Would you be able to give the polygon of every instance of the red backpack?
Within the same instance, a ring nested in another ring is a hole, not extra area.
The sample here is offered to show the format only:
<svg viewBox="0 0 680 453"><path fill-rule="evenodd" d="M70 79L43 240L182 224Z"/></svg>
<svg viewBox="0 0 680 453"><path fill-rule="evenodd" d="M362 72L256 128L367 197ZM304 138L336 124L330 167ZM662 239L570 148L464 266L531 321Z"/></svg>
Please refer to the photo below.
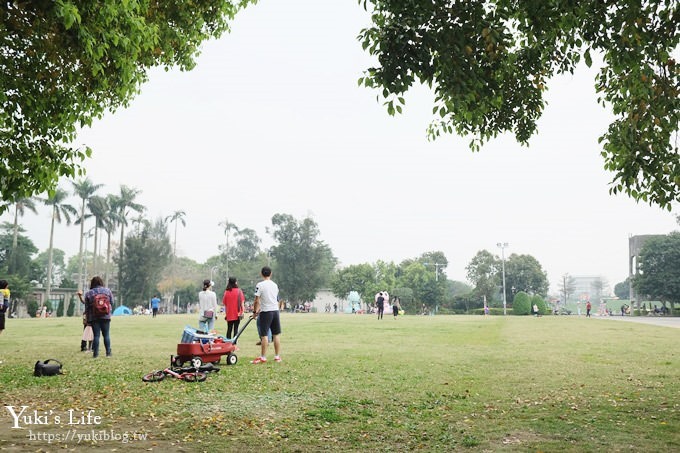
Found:
<svg viewBox="0 0 680 453"><path fill-rule="evenodd" d="M102 293L98 293L94 295L94 300L92 309L94 318L101 318L111 314L111 306L108 294Z"/></svg>

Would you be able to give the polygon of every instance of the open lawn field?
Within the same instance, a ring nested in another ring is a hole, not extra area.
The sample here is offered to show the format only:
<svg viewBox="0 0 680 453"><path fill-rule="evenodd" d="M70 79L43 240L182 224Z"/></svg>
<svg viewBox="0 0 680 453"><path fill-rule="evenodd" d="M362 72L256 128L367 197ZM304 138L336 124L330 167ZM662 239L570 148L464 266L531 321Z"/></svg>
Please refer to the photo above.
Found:
<svg viewBox="0 0 680 453"><path fill-rule="evenodd" d="M114 358L94 358L79 351L82 328L80 318L9 319L0 344L0 451L128 450L135 451L481 451L604 452L627 451L660 452L680 451L680 329L581 317L404 316L379 320L369 315L283 314L282 363L269 362L260 366L248 363L259 351L255 326L252 322L239 341L238 363L211 374L204 383L188 383L169 378L159 383L142 383L142 374L167 366L186 325L197 326L194 316L114 317L111 329ZM63 362L65 375L39 378L31 376L36 359L56 358ZM27 406L17 422L6 405L17 413ZM227 323L219 319L217 325L223 334Z"/></svg>

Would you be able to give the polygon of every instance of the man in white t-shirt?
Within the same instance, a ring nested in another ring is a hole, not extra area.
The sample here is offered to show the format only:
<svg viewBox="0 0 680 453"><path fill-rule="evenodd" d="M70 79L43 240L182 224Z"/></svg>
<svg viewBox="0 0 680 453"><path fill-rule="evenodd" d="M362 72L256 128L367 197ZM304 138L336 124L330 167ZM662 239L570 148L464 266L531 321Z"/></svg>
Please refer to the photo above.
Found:
<svg viewBox="0 0 680 453"><path fill-rule="evenodd" d="M261 273L263 280L256 285L255 296L253 307L253 316L259 318L259 335L261 339L261 355L250 362L254 364L260 364L267 362L266 355L268 344L268 332L271 328L272 339L275 351L275 361L280 363L280 339L281 327L280 322L278 296L279 290L277 284L271 280L271 268L266 266L262 268Z"/></svg>

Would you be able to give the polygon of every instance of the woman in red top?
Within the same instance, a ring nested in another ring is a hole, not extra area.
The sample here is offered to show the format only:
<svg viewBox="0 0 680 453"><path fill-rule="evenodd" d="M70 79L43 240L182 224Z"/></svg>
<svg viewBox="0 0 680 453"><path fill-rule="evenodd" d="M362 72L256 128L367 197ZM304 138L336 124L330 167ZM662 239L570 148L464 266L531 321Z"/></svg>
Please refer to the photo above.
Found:
<svg viewBox="0 0 680 453"><path fill-rule="evenodd" d="M240 320L243 315L245 298L243 293L238 286L237 281L235 277L229 277L227 286L223 298L223 306L224 304L226 314L225 319L228 324L226 337L230 339L232 338L232 329L234 337L237 334Z"/></svg>

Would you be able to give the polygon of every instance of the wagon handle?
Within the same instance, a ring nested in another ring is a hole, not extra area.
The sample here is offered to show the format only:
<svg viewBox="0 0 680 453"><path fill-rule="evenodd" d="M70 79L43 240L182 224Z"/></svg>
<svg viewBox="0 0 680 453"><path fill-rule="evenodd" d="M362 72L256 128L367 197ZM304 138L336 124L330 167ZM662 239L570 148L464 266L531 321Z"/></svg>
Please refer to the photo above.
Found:
<svg viewBox="0 0 680 453"><path fill-rule="evenodd" d="M247 321L243 326L237 333L232 340L232 344L236 345L237 340L241 334L252 320L254 319L253 317L249 317Z"/></svg>

